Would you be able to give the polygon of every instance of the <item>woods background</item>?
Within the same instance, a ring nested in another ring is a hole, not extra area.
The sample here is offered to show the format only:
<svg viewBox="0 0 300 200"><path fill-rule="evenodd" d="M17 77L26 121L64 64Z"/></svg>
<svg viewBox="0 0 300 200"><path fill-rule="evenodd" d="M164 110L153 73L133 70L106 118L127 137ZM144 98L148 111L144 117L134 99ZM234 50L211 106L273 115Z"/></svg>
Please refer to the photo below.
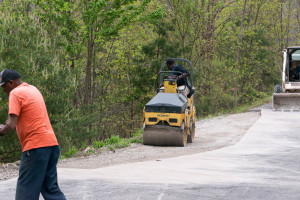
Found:
<svg viewBox="0 0 300 200"><path fill-rule="evenodd" d="M52 124L64 154L76 149L82 149L96 141L102 141L114 135L129 137L142 127L142 111L144 106L154 95L154 81L163 61L168 57L178 57L190 60L194 66L194 85L196 89L196 107L198 117L231 109L237 106L247 104L270 95L275 84L281 83L282 50L288 46L300 45L300 0L145 0L0 0L0 70L7 68L16 70L22 75L22 80L39 88L44 97ZM16 134L12 133L0 138L0 163L19 159L21 148ZM0 96L0 123L4 123L7 118L8 106L8 97L1 91Z"/></svg>

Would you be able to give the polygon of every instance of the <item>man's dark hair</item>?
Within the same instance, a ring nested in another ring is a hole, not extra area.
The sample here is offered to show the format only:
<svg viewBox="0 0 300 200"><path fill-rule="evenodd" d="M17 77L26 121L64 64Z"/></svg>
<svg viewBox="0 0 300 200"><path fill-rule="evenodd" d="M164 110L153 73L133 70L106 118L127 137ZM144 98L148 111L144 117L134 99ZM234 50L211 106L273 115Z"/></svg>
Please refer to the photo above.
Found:
<svg viewBox="0 0 300 200"><path fill-rule="evenodd" d="M166 65L168 66L174 64L175 60L174 62L174 59L170 58L167 58L166 61Z"/></svg>

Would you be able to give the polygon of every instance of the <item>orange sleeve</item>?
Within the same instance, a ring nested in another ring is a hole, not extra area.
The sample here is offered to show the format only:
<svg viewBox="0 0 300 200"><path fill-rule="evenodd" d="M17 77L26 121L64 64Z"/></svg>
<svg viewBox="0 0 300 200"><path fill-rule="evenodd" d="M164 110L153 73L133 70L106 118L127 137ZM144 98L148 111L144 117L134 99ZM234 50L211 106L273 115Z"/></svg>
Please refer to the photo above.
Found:
<svg viewBox="0 0 300 200"><path fill-rule="evenodd" d="M17 95L15 93L11 92L9 96L9 110L8 114L14 114L18 116L19 116L21 109L21 101L19 101L19 99Z"/></svg>

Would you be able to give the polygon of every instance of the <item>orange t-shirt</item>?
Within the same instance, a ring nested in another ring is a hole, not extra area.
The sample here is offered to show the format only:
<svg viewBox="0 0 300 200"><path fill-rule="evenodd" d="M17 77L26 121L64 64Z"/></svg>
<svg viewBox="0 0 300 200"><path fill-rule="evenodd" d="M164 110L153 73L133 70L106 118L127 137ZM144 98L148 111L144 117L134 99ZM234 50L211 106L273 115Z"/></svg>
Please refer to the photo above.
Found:
<svg viewBox="0 0 300 200"><path fill-rule="evenodd" d="M22 146L22 150L23 152L31 149L58 145L58 143L49 119L47 111L44 100L42 95L37 88L24 82L23 83L11 91L9 97L9 114L14 114L18 116L17 124L16 128L19 139Z"/></svg>

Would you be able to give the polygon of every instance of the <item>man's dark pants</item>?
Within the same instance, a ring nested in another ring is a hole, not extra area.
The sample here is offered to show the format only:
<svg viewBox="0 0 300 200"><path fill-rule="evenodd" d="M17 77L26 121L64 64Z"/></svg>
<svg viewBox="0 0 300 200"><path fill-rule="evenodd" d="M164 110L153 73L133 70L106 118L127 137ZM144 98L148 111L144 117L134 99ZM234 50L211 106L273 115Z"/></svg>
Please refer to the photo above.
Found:
<svg viewBox="0 0 300 200"><path fill-rule="evenodd" d="M19 172L19 177L17 183L16 196L16 200L38 200L41 192L45 200L65 200L65 196L61 191L58 186L57 179L57 172L56 167L60 152L59 146L52 146L50 147L46 147L34 149L27 151L23 152L21 158L21 162Z"/></svg>

